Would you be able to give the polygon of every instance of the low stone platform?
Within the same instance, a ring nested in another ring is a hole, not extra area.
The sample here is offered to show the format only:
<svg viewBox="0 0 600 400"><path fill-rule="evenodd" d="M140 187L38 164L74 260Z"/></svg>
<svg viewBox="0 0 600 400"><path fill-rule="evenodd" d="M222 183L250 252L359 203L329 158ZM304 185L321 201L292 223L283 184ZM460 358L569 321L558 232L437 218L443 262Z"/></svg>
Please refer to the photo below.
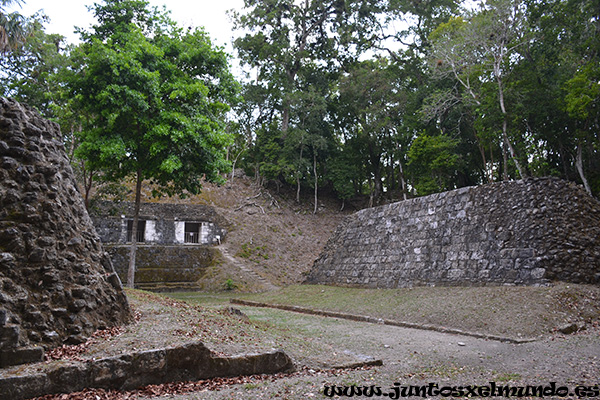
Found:
<svg viewBox="0 0 600 400"><path fill-rule="evenodd" d="M126 354L119 356L81 362L74 361L54 362L50 364L40 364L39 372L24 374L16 372L4 374L0 379L0 400L23 400L48 394L69 393L91 388L130 390L152 384L182 381L192 381L220 377L228 377L259 374L273 374L281 372L292 372L295 368L292 361L282 350L259 354L250 354L228 357L215 356L201 341L181 346Z"/></svg>

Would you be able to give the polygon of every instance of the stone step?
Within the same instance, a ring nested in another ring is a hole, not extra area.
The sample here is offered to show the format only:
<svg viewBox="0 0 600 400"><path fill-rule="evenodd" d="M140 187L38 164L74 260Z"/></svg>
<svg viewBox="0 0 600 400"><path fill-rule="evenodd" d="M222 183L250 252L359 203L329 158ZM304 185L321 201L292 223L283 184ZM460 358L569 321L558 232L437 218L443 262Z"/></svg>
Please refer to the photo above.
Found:
<svg viewBox="0 0 600 400"><path fill-rule="evenodd" d="M223 245L221 245L216 247L221 253L225 259L229 262L235 267L239 269L255 281L259 282L267 291L271 291L279 289L279 287L273 284L265 278L258 274L255 270L243 263L238 260L233 256L229 253L228 249Z"/></svg>

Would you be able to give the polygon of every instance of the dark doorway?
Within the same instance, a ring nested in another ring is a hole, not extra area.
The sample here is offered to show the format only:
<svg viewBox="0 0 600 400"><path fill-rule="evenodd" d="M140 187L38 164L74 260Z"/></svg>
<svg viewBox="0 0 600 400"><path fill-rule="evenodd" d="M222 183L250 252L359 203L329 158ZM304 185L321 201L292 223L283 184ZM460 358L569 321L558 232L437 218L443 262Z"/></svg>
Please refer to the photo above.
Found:
<svg viewBox="0 0 600 400"><path fill-rule="evenodd" d="M137 242L144 242L145 235L146 221L147 220L138 220L138 224L136 238L137 236ZM134 220L128 220L127 223L127 242L132 242L133 221Z"/></svg>

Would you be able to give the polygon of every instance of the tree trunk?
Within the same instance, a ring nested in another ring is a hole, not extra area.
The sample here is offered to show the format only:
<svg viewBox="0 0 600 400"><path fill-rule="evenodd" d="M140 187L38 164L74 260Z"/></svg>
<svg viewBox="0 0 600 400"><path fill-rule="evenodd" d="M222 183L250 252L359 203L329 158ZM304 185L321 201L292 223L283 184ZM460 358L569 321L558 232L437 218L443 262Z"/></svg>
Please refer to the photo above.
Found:
<svg viewBox="0 0 600 400"><path fill-rule="evenodd" d="M290 114L290 110L289 101L285 100L284 103L283 109L282 122L281 129L284 136L285 136L288 130L289 126Z"/></svg>
<svg viewBox="0 0 600 400"><path fill-rule="evenodd" d="M379 205L380 203L383 192L382 173L381 166L379 163L375 169L374 184L374 201L376 205Z"/></svg>
<svg viewBox="0 0 600 400"><path fill-rule="evenodd" d="M317 165L317 161L316 150L313 155L313 162L314 182L314 209L313 214L317 214L318 204L318 184Z"/></svg>
<svg viewBox="0 0 600 400"><path fill-rule="evenodd" d="M403 193L403 200L407 200L407 190L405 178L403 170L402 160L399 160L399 175L401 187L402 195Z"/></svg>
<svg viewBox="0 0 600 400"><path fill-rule="evenodd" d="M282 123L281 126L282 135L285 139L285 137L289 128L290 118L290 112L291 104L290 93L286 93L283 99ZM287 69L286 72L287 80L288 78L289 87L293 88L295 81L295 77L297 73L297 69Z"/></svg>
<svg viewBox="0 0 600 400"><path fill-rule="evenodd" d="M527 176L526 172L523 170L517 158L517 156L514 148L508 137L507 130L507 125L506 116L504 117L503 126L503 139L510 152L510 155L513 160L521 178L526 178Z"/></svg>
<svg viewBox="0 0 600 400"><path fill-rule="evenodd" d="M487 158L486 157L485 153L485 149L480 138L479 137L476 130L473 128L474 133L474 137L476 138L478 149L479 149L482 160L484 170L484 174L486 181L486 183L492 183L493 179L493 175L492 177L493 171L493 164L492 166L488 166Z"/></svg>
<svg viewBox="0 0 600 400"><path fill-rule="evenodd" d="M301 182L300 176L300 172L298 169L296 178L297 184L296 203L300 203ZM299 165L303 164L302 163L303 151L303 145L301 140L300 147Z"/></svg>
<svg viewBox="0 0 600 400"><path fill-rule="evenodd" d="M296 191L296 203L299 204L300 202L301 184L300 176L298 174L296 177L297 190Z"/></svg>
<svg viewBox="0 0 600 400"><path fill-rule="evenodd" d="M260 180L260 167L258 161L254 166L255 177L255 181L258 186L262 186L262 184Z"/></svg>
<svg viewBox="0 0 600 400"><path fill-rule="evenodd" d="M93 171L88 171L85 166L85 162L81 160L81 166L83 178L84 190L84 203L86 208L89 212L89 198L93 183L93 179L94 173Z"/></svg>
<svg viewBox="0 0 600 400"><path fill-rule="evenodd" d="M389 183L388 189L390 194L394 192L396 180L395 179L395 172L393 156L390 153L389 160L389 172L387 180Z"/></svg>
<svg viewBox="0 0 600 400"><path fill-rule="evenodd" d="M501 146L503 158L503 180L506 181L509 179L508 172L508 158L507 145L503 140Z"/></svg>
<svg viewBox="0 0 600 400"><path fill-rule="evenodd" d="M577 148L577 154L575 164L585 189L588 194L592 195L592 192L588 182L585 176L583 168L583 162L582 147L580 143L578 143Z"/></svg>
<svg viewBox="0 0 600 400"><path fill-rule="evenodd" d="M508 147L510 151L510 155L514 162L521 178L526 178L527 176L526 172L522 168L518 159L514 148L512 144L509 139L507 131L507 118L508 118L505 106L502 80L501 80L499 72L496 71L497 82L498 86L500 108L503 116L503 121L502 128L503 140Z"/></svg>
<svg viewBox="0 0 600 400"><path fill-rule="evenodd" d="M128 269L127 280L127 287L134 288L135 273L136 267L137 236L139 216L139 213L141 201L142 174L141 170L137 170L137 175L135 201L134 213L132 227L132 241L130 249L129 265Z"/></svg>
<svg viewBox="0 0 600 400"><path fill-rule="evenodd" d="M235 177L235 171L237 162L240 156L244 153L245 149L245 148L241 150L233 160L232 163L231 181L233 182L233 181Z"/></svg>

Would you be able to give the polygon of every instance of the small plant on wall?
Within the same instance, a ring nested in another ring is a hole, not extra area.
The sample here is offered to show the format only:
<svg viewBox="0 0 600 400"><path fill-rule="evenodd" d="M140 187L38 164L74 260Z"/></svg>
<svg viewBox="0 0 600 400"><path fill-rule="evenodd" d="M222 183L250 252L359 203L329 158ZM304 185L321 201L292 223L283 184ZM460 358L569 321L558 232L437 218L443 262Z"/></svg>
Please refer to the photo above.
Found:
<svg viewBox="0 0 600 400"><path fill-rule="evenodd" d="M233 290L237 288L238 287L236 283L230 278L229 278L225 281L224 286L225 290Z"/></svg>

